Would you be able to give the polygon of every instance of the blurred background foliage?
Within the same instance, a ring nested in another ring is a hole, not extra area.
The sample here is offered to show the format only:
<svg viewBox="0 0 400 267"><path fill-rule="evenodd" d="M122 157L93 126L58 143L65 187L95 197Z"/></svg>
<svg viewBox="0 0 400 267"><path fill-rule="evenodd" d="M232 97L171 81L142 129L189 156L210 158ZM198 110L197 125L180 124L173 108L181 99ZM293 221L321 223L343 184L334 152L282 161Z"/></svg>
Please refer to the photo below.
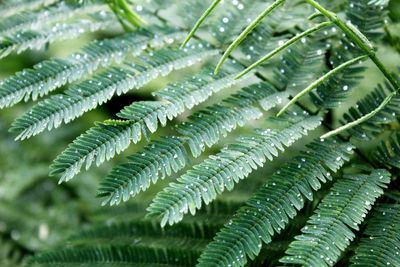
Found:
<svg viewBox="0 0 400 267"><path fill-rule="evenodd" d="M92 126L94 122L115 117L115 113L127 104L137 100L151 99L150 93L177 79L177 74L172 74L148 85L143 90L131 92L127 95L114 98L106 104L86 114L66 127L62 127L22 142L16 142L8 131L9 126L14 119L29 110L33 103L21 103L11 108L0 111L0 267L20 266L28 256L38 251L65 245L65 241L70 235L91 225L143 217L147 204L158 190L168 183L168 179L159 183L150 190L134 199L117 207L101 207L100 200L95 197L98 183L108 172L126 156L139 149L143 144L132 146L122 154L98 168L93 168L86 172L82 172L77 179L59 186L56 178L48 176L48 166L57 155L77 136ZM118 32L104 32L91 33L72 40L56 43L45 49L10 56L0 61L0 78L3 79L24 68L28 68L45 59L53 57L63 57L76 51L90 40L114 36ZM387 65L393 68L400 62L400 0L390 0L390 17L395 23L386 28L386 40L394 46L382 46L379 50L380 56ZM220 213L222 223L238 205L234 205L248 198L272 171L286 159L282 157L271 165L254 173L249 181L238 185L235 190L224 195L224 199L232 201L232 206ZM370 65L364 80L354 92L355 96L335 111L338 118L358 99L382 81L382 76L376 68ZM299 228L304 224L307 213L311 213L318 202L318 196L315 201L307 205L311 206L303 210L303 216L299 216ZM247 130L246 128L240 128L230 135L231 140ZM156 135L169 134L170 128L166 127L157 131ZM213 152L218 150L222 147L215 146L198 160L203 159ZM214 98L215 102L232 91L224 91ZM187 113L176 119L180 120L191 114ZM293 229L285 234L296 233L298 229ZM189 70L195 72L198 66ZM272 246L278 251L280 246ZM280 244L284 249L287 244ZM200 106L189 112L198 110ZM218 224L217 220L212 222ZM221 144L226 143L225 139Z"/></svg>

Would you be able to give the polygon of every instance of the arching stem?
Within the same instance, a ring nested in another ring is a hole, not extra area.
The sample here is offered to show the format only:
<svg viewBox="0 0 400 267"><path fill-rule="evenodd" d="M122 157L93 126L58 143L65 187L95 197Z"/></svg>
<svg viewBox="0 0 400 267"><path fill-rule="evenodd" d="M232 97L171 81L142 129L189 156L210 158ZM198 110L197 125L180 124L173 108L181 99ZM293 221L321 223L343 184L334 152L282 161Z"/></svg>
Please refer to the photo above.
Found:
<svg viewBox="0 0 400 267"><path fill-rule="evenodd" d="M341 127L322 136L322 138L327 138L338 134L351 128L363 123L368 120L374 116L386 106L391 100L400 90L400 86L398 82L394 77L388 70L380 60L377 56L375 50L373 46L366 36L362 33L350 22L345 23L334 13L326 9L314 0L304 0L311 5L336 25L360 48L366 52L369 57L379 69L390 83L394 89L394 90L376 109L360 118Z"/></svg>
<svg viewBox="0 0 400 267"><path fill-rule="evenodd" d="M184 47L193 36L197 30L201 25L203 22L210 14L216 7L221 1L222 0L214 0L213 2L202 15L198 20L188 35L185 39L181 46L182 47Z"/></svg>
<svg viewBox="0 0 400 267"><path fill-rule="evenodd" d="M273 3L262 12L257 18L253 20L231 44L224 53L220 60L219 61L214 72L216 74L217 74L225 61L236 47L240 45L250 32L268 15L275 9L281 5L286 1L284 0L277 0Z"/></svg>
<svg viewBox="0 0 400 267"><path fill-rule="evenodd" d="M314 0L304 0L315 8L336 25L345 33L346 33L355 44L367 53L370 58L380 70L391 84L396 90L400 90L400 87L396 79L389 72L384 65L376 55L376 53L372 45L366 36L359 31L354 25L349 22L347 23L343 22L336 14L326 9Z"/></svg>
<svg viewBox="0 0 400 267"><path fill-rule="evenodd" d="M278 47L257 61L248 67L236 76L235 79L238 79L242 77L261 64L265 62L277 54L290 46L301 39L321 29L332 25L332 22L328 21L327 22L323 22L303 32L296 35L287 41L282 45Z"/></svg>
<svg viewBox="0 0 400 267"><path fill-rule="evenodd" d="M367 56L369 55L364 55L359 57L349 60L328 72L312 83L306 88L299 93L292 99L281 109L277 115L278 116L282 115L285 111L302 97L310 92L326 81L330 78L338 73L344 69L369 57Z"/></svg>

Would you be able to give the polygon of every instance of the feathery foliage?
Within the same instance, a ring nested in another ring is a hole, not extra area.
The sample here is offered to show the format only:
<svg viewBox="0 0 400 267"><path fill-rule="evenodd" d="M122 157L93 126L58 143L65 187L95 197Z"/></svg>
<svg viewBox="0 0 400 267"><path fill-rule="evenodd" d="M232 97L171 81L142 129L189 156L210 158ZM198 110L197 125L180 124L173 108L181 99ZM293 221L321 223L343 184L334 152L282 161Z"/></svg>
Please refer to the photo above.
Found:
<svg viewBox="0 0 400 267"><path fill-rule="evenodd" d="M101 67L107 67L115 61L119 63L130 54L139 55L149 45L153 48L161 47L167 43L170 44L182 36L171 28L154 27L146 31L125 34L111 39L107 39L100 41L94 41L83 48L81 52L75 53L64 59L52 59L40 62L31 69L26 69L4 80L0 86L0 107L7 107L16 104L24 98L26 102L30 97L34 100L68 83L71 83L92 73ZM41 109L35 108L39 111ZM45 105L52 103L46 103Z"/></svg>
<svg viewBox="0 0 400 267"><path fill-rule="evenodd" d="M271 176L266 184L259 189L221 230L203 252L199 260L199 266L242 266L247 263L246 255L253 260L260 252L263 243L270 243L274 234L282 231L291 219L295 217L298 210L303 208L306 199L313 200L313 190L321 189L321 184L333 179L331 173L337 172L352 153L352 145L334 141L315 142L309 145L307 151L283 166Z"/></svg>
<svg viewBox="0 0 400 267"><path fill-rule="evenodd" d="M217 143L220 138L237 127L237 125L242 126L248 121L259 118L261 114L260 110L253 106L258 101L264 110L269 110L282 100L285 96L285 92L276 92L270 84L266 83L261 83L244 88L236 94L224 100L224 102L230 105L226 106L217 104L195 113L190 117L188 122L184 122L177 125L177 131L182 135L178 137L172 136L155 140L146 146L143 150L132 155L127 158L128 162L115 167L102 183L98 196L108 198L102 203L118 204L121 200L126 201L137 194L141 191L145 191L152 183L156 183L158 179L164 179L165 177L177 172L183 168L188 164L188 158L185 143L189 145L191 152L194 157L199 157L204 150L206 146L210 147Z"/></svg>
<svg viewBox="0 0 400 267"><path fill-rule="evenodd" d="M283 265L323 266L344 265L373 266L398 265L399 242L398 173L400 152L399 115L400 81L394 71L398 55L397 30L399 18L393 10L394 0L304 0L298 1L264 0L205 1L53 0L5 0L0 3L0 58L4 69L12 71L14 61L24 68L0 80L0 108L12 107L20 102L46 97L13 122L10 129L22 143L12 143L7 135L0 132L0 239L10 245L0 246L1 264L36 266L277 266ZM82 178L57 186L55 181L46 178L48 162L56 156L49 173L60 177L59 182L69 181L83 169L104 165L81 174ZM13 117L22 113L22 105L1 111L0 129ZM100 203L90 194L99 182L98 196L106 207L96 208ZM117 155L129 149L129 156L122 161ZM379 77L386 78L382 85L375 85ZM57 132L38 134L60 127ZM66 244L59 242L72 233ZM59 126L75 121L69 128ZM69 53L69 42L75 48ZM26 50L40 50L33 54Z"/></svg>
<svg viewBox="0 0 400 267"><path fill-rule="evenodd" d="M46 7L44 6L50 5L56 2L58 0L33 0L29 1L25 0L19 0L15 1L9 0L4 0L6 1L2 1L2 8L0 13L1 17L7 17L20 12L34 10L41 7Z"/></svg>
<svg viewBox="0 0 400 267"><path fill-rule="evenodd" d="M118 116L129 120L108 120L95 126L79 137L61 154L57 158L51 167L51 174L62 174L60 181L69 180L79 172L84 162L87 170L94 161L98 165L120 153L128 147L131 142L136 143L141 140L142 134L147 135L149 131L152 132L156 131L159 117L152 114L160 108L159 102L146 102L146 104L140 103L137 105L133 104L136 108L129 107L121 112ZM206 84L204 88L200 85L197 89L202 90L205 88L212 92L212 90L217 90L226 86L226 83L215 82L215 88ZM193 54L187 59L190 64L195 62ZM147 79L152 76L144 75L140 75ZM173 69L167 66L167 72ZM155 76L160 73L155 72ZM132 114L136 111L136 115Z"/></svg>
<svg viewBox="0 0 400 267"><path fill-rule="evenodd" d="M400 135L397 131L397 133L392 135L382 142L381 146L378 147L378 149L373 156L375 160L384 166L388 168L400 168Z"/></svg>
<svg viewBox="0 0 400 267"><path fill-rule="evenodd" d="M390 129L390 124L398 122L396 121L400 113L399 107L400 101L400 97L396 94L388 104L373 117L366 122L355 127L347 131L352 137L361 140L370 140L382 133L385 129L385 125ZM378 87L359 101L355 107L351 107L348 112L343 115L343 121L347 123L354 121L372 112L395 90L389 85L385 87L379 84Z"/></svg>
<svg viewBox="0 0 400 267"><path fill-rule="evenodd" d="M390 181L390 173L384 170L373 170L370 175L362 174L345 176L335 183L329 194L322 201L319 205L315 213L309 220L306 226L302 228L302 234L295 237L296 240L292 242L287 252L288 256L285 256L282 260L283 263L299 264L306 266L333 266L338 259L341 253L350 243L354 239L355 235L352 230L359 230L359 226L378 197L383 194L383 190Z"/></svg>
<svg viewBox="0 0 400 267"><path fill-rule="evenodd" d="M29 50L36 49L36 50L44 48L46 44L75 38L86 32L93 32L105 29L115 24L115 15L106 11L102 11L98 13L89 14L87 18L78 19L70 23L64 23L62 22L54 24L54 26L42 27L39 31L31 30L22 30L3 37L0 41L0 58L6 57L13 52L20 53L29 49Z"/></svg>
<svg viewBox="0 0 400 267"><path fill-rule="evenodd" d="M355 249L355 254L352 258L352 266L396 266L400 264L400 231L399 227L400 213L400 206L397 204L383 204L376 207L373 212L372 217L368 222L367 227L364 233L365 237L361 239L359 246Z"/></svg>
<svg viewBox="0 0 400 267"><path fill-rule="evenodd" d="M285 148L290 146L304 135L310 130L317 128L320 124L320 118L316 116L309 116L306 114L297 114L281 122L288 125L278 132L270 129L253 134L255 135L240 137L236 142L231 144L223 149L217 154L211 156L201 164L195 166L185 174L178 178L176 183L172 183L155 197L148 210L149 216L162 218L161 225L172 224L176 223L182 220L183 216L189 212L194 216L196 209L200 209L203 201L207 205L226 189L233 190L234 184L245 178L254 170L264 165L267 159L271 161L281 153Z"/></svg>

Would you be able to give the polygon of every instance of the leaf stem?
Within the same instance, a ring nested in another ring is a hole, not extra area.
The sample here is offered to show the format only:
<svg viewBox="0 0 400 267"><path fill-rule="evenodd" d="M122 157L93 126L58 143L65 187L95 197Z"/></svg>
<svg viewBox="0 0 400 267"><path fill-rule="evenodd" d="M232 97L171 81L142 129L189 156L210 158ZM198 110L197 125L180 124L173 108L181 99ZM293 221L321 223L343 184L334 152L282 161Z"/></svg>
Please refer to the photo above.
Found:
<svg viewBox="0 0 400 267"><path fill-rule="evenodd" d="M306 88L299 93L282 108L277 115L278 116L282 115L285 111L302 97L310 92L331 77L335 75L342 70L348 67L369 57L368 55L363 55L356 58L350 60L346 62L331 70L312 83Z"/></svg>
<svg viewBox="0 0 400 267"><path fill-rule="evenodd" d="M207 9L198 20L188 35L185 39L181 46L182 47L184 47L193 36L197 30L201 25L203 22L216 7L221 1L222 0L214 0L214 1Z"/></svg>
<svg viewBox="0 0 400 267"><path fill-rule="evenodd" d="M272 51L265 56L254 63L247 68L236 76L235 79L239 79L240 78L258 66L271 58L280 52L288 47L302 38L307 36L321 29L329 26L333 24L332 22L328 21L329 22L324 22L317 25L299 34L298 34L287 41L282 45Z"/></svg>
<svg viewBox="0 0 400 267"><path fill-rule="evenodd" d="M378 57L377 58L376 52L373 46L366 36L362 33L350 22L345 23L334 13L326 9L314 0L304 0L311 5L339 27L341 30L349 36L351 40L355 42L358 46L360 48L366 52L370 58L383 74L393 87L394 91L384 100L378 108L362 117L357 120L347 124L322 136L322 138L326 138L335 135L339 134L341 132L351 128L366 121L375 115L387 105L393 97L393 96L397 94L400 89L400 86L398 82L388 70Z"/></svg>
<svg viewBox="0 0 400 267"><path fill-rule="evenodd" d="M373 117L385 107L397 93L394 91L385 98L384 100L376 109L354 121L342 126L321 136L321 139L325 139L339 134L340 133L358 125L368 120Z"/></svg>
<svg viewBox="0 0 400 267"><path fill-rule="evenodd" d="M286 1L284 0L277 0L269 6L241 32L241 33L231 44L224 53L220 60L219 61L213 74L217 74L225 61L236 47L240 45L250 32L268 15L275 9L281 5Z"/></svg>
<svg viewBox="0 0 400 267"><path fill-rule="evenodd" d="M375 50L370 42L367 37L363 34L350 22L346 23L341 20L336 14L326 9L314 0L304 0L315 8L340 28L344 32L363 50L368 54L371 59L384 75L396 90L400 90L400 87L396 79L389 72L384 65L376 55Z"/></svg>

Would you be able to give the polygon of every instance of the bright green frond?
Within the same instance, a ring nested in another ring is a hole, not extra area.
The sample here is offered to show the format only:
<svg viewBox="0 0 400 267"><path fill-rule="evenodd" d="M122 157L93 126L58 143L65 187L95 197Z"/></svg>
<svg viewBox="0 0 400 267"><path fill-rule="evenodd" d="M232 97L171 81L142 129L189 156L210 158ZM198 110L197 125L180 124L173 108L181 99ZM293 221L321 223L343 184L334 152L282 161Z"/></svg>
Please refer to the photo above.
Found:
<svg viewBox="0 0 400 267"><path fill-rule="evenodd" d="M247 68L237 76L239 78L250 72L252 70L264 63L282 51L286 49L302 39L303 39L312 34L321 30L322 29L332 25L332 23L330 22L322 22L296 35L285 42L284 42L272 51L258 60Z"/></svg>
<svg viewBox="0 0 400 267"><path fill-rule="evenodd" d="M80 170L84 163L87 170L94 162L98 166L106 160L108 160L121 152L127 148L131 142L137 143L141 138L141 128L134 124L133 125L128 121L112 121L104 123L98 123L71 143L65 151L56 158L50 168L50 175L56 175L61 174L60 182L67 181L73 178Z"/></svg>
<svg viewBox="0 0 400 267"><path fill-rule="evenodd" d="M181 123L177 127L178 132L183 136L179 137L168 137L153 141L142 151L136 153L128 158L128 163L122 164L113 169L102 184L98 195L107 199L102 203L119 204L121 200L126 201L140 192L146 190L151 184L184 168L188 162L184 144L188 143L194 157L198 157L204 149L206 145L210 147L219 141L220 138L237 127L237 125L242 126L248 121L259 118L261 115L260 109L253 107L257 102L261 102L261 106L267 111L282 101L286 94L283 92L276 92L269 83L260 83L245 88L223 101L224 105L217 104L195 113L189 117L189 121Z"/></svg>
<svg viewBox="0 0 400 267"><path fill-rule="evenodd" d="M281 152L303 136L320 125L320 118L317 116L310 116L298 114L286 121L287 127L279 131L269 129L253 135L239 138L236 143L229 145L216 155L212 155L202 163L193 167L193 168L179 178L176 183L172 183L155 197L152 203L148 209L150 217L162 217L161 224L164 225L168 223L172 225L182 220L183 216L189 212L194 215L197 209L202 208L202 201L206 204L211 202L226 189L233 190L234 184L245 178L255 169L264 165L267 159L271 161Z"/></svg>
<svg viewBox="0 0 400 267"><path fill-rule="evenodd" d="M23 30L40 30L40 28L44 26L53 24L55 22L59 23L67 20L73 17L83 15L89 13L98 12L102 10L106 10L106 6L97 4L93 5L69 4L62 2L56 5L41 9L35 12L27 12L19 13L7 18L0 21L0 36L5 36L18 31Z"/></svg>
<svg viewBox="0 0 400 267"><path fill-rule="evenodd" d="M331 172L336 173L349 158L352 153L353 147L349 144L339 142L335 140L321 142L317 141L309 145L308 150L281 167L272 176L264 186L254 194L226 225L222 229L204 251L199 260L199 266L243 266L247 261L247 256L253 260L259 253L263 242L270 243L274 234L279 233L285 228L289 221L297 215L297 211L303 208L306 199L313 200L313 190L319 190L322 184L332 179Z"/></svg>
<svg viewBox="0 0 400 267"><path fill-rule="evenodd" d="M262 21L265 17L269 15L273 10L277 8L284 3L285 0L276 0L276 1L272 3L272 5L268 7L254 20L244 29L241 33L231 44L226 50L216 66L215 73L218 73L223 64L226 60L232 53L246 38Z"/></svg>
<svg viewBox="0 0 400 267"><path fill-rule="evenodd" d="M0 9L0 16L1 18L5 18L14 14L26 11L30 11L33 10L50 5L58 1L59 0L6 0L1 2Z"/></svg>
<svg viewBox="0 0 400 267"><path fill-rule="evenodd" d="M362 73L366 70L366 67L360 64L355 64L350 66L349 66L344 70L337 74L321 84L311 93L311 97L314 104L319 107L333 109L341 105L347 98L354 88L360 81L362 77ZM354 55L347 51L352 47L346 42L341 45L342 46L336 48L333 52L334 54L329 58L329 62L333 68L338 67ZM355 50L354 53L359 54Z"/></svg>
<svg viewBox="0 0 400 267"><path fill-rule="evenodd" d="M249 23L257 18L261 11L266 9L271 5L272 1L243 0L241 1L224 1L221 5L221 12L215 18L211 26L211 33L214 38L223 45L232 41L243 31ZM264 21L265 23L269 23L268 19L271 17L267 17Z"/></svg>
<svg viewBox="0 0 400 267"><path fill-rule="evenodd" d="M81 52L75 53L64 59L52 59L43 61L32 68L34 69L26 69L4 80L0 86L0 107L6 107L14 105L23 99L26 101L30 98L34 100L63 85L75 81L92 73L100 67L107 67L115 61L119 63L126 57L131 54L138 55L149 46L155 48L170 44L181 38L182 33L168 27L163 28L159 27L153 27L145 31L141 31L133 33L129 33L113 38L100 41L94 41L83 48Z"/></svg>
<svg viewBox="0 0 400 267"><path fill-rule="evenodd" d="M318 106L332 109L338 107L345 101L352 90L359 82L363 78L362 74L366 68L357 64L346 68L347 69L331 78L326 82L318 86L318 88L312 93L313 102ZM371 0L364 0L360 1L356 0L351 0L348 4L347 17L353 24L357 26L359 30L365 34L373 41L379 41L380 37L382 37L381 28L386 18L386 12L382 12L380 11L385 10L386 6L380 7L371 5ZM332 55L328 60L333 69L360 54L360 49L352 45L351 41L343 37L339 44L328 44L333 47L332 51ZM341 33L335 28L331 29L336 33Z"/></svg>
<svg viewBox="0 0 400 267"><path fill-rule="evenodd" d="M169 119L171 120L181 114L187 109L190 109L208 99L214 94L237 83L234 79L233 74L238 67L232 66L231 70L220 73L220 75L213 76L211 68L205 67L203 71L197 75L191 76L177 83L171 84L159 91L152 93L159 101L143 101L135 102L125 108L117 114L121 118L126 119L139 124L144 128L146 127L152 133L156 132L159 123L164 127Z"/></svg>
<svg viewBox="0 0 400 267"><path fill-rule="evenodd" d="M31 30L23 30L4 37L0 40L0 58L6 57L13 52L20 53L29 49L40 49L44 47L49 43L71 39L75 38L87 32L93 32L105 29L115 24L115 17L113 13L100 11L102 12L92 14L87 18L78 20L68 23L57 23L53 26L43 28L37 31Z"/></svg>
<svg viewBox="0 0 400 267"><path fill-rule="evenodd" d="M359 231L359 226L364 220L366 215L378 197L383 194L383 190L390 181L390 173L384 170L375 170L369 175L363 174L346 176L338 180L328 194L319 205L316 212L309 220L307 224L302 230L302 234L295 237L296 240L292 242L289 248L286 252L288 255L281 259L282 262L290 264L298 264L304 266L333 266L336 262L341 254L349 245L355 236L352 230Z"/></svg>
<svg viewBox="0 0 400 267"><path fill-rule="evenodd" d="M90 79L71 86L64 94L55 95L41 102L25 115L15 121L12 126L11 131L18 134L17 139L26 139L41 132L47 128L50 130L57 127L62 123L68 123L78 117L102 104L107 102L115 95L126 94L129 90L138 89L147 83L161 76L165 76L171 71L187 67L198 62L211 55L215 54L215 50L195 46L185 51L176 49L166 48L145 54L125 67L113 67L96 75ZM139 104L145 113L149 111ZM140 114L142 119L145 114Z"/></svg>
<svg viewBox="0 0 400 267"><path fill-rule="evenodd" d="M323 66L325 54L325 49L322 43L317 41L314 39L309 40L304 38L304 41L299 43L288 49L281 59L281 63L275 70L274 68L275 79L278 83L279 87L291 93L296 91L296 93L305 88L313 81L317 79L325 68Z"/></svg>
<svg viewBox="0 0 400 267"><path fill-rule="evenodd" d="M364 238L362 238L358 246L355 250L355 255L351 258L352 266L372 267L379 266L400 266L400 205L396 204L381 204L374 209L371 219L368 221L366 230L364 232Z"/></svg>
<svg viewBox="0 0 400 267"><path fill-rule="evenodd" d="M175 173L184 167L188 162L188 156L182 138L172 136L170 137L163 137L150 143L139 153L133 154L127 158L128 162L117 166L112 171L101 184L98 193L98 197L105 197L103 204L111 203L110 205L120 204L121 200L126 201L131 197L148 188L151 184L156 182L160 178L162 179L166 176L170 176L173 172Z"/></svg>
<svg viewBox="0 0 400 267"><path fill-rule="evenodd" d="M342 64L334 68L323 75L315 81L309 85L299 93L292 98L280 111L278 115L282 114L285 111L297 101L304 96L308 94L316 88L341 72L352 65L357 64L361 64L367 57L368 59L368 55L363 55L358 57L357 57L345 62Z"/></svg>
<svg viewBox="0 0 400 267"><path fill-rule="evenodd" d="M205 150L206 146L210 147L217 143L223 135L224 137L238 126L242 126L248 121L257 119L263 115L259 109L255 107L257 101L266 112L279 104L288 96L286 92L277 92L275 88L268 82L256 84L243 89L231 97L224 100L229 106L214 105L189 117L189 121L177 125L177 130L181 135L185 137L193 156L197 157Z"/></svg>
<svg viewBox="0 0 400 267"><path fill-rule="evenodd" d="M380 39L384 36L383 27L387 18L387 10L388 2L382 1L381 2L374 0L349 0L348 6L348 10L346 14L353 24L357 26L360 31L364 34L370 39L376 41Z"/></svg>
<svg viewBox="0 0 400 267"><path fill-rule="evenodd" d="M212 4L208 7L199 19L195 24L192 29L189 33L187 37L185 39L182 45L183 48L193 36L202 23L208 16L217 6L221 1L222 0L213 0Z"/></svg>

